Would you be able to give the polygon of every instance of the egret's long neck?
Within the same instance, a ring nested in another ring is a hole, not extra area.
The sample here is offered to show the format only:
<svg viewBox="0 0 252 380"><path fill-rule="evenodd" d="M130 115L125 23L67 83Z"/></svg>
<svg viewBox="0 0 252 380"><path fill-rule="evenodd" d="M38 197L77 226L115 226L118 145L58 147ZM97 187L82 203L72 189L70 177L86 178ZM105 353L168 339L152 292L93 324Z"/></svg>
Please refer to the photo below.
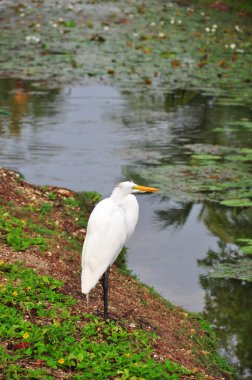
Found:
<svg viewBox="0 0 252 380"><path fill-rule="evenodd" d="M117 187L112 191L112 193L110 197L112 199L117 203L119 203L124 199L127 194L127 193L124 192L121 188Z"/></svg>

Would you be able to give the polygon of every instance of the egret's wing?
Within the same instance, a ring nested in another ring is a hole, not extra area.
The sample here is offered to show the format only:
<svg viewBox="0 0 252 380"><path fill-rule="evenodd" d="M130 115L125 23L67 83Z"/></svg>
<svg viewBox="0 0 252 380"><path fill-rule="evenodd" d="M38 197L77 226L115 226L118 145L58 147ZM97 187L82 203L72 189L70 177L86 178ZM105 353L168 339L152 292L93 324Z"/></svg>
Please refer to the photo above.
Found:
<svg viewBox="0 0 252 380"><path fill-rule="evenodd" d="M127 230L123 210L112 200L109 198L100 202L93 211L88 222L87 233L84 244L82 254L82 292L86 294L95 286L101 276L114 261L120 252L127 238Z"/></svg>
<svg viewBox="0 0 252 380"><path fill-rule="evenodd" d="M120 206L123 210L126 223L127 227L127 239L131 236L134 231L136 225L138 220L139 212L139 206L137 200L135 196L131 194L129 194L120 202Z"/></svg>

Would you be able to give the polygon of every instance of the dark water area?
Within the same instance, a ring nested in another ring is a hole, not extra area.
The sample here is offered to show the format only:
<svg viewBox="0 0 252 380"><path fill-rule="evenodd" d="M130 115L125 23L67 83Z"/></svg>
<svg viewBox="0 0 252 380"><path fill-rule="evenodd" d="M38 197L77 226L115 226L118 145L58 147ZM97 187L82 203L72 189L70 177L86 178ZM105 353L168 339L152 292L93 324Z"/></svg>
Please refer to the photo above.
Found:
<svg viewBox="0 0 252 380"><path fill-rule="evenodd" d="M251 119L251 109L238 105L225 105L216 97L205 97L195 92L178 91L161 97L139 96L129 93L123 93L112 87L94 84L86 87L67 87L50 89L41 83L9 79L0 79L0 109L10 112L9 116L0 113L0 166L20 171L29 182L41 185L53 185L70 188L77 191L94 190L107 197L116 183L126 178L145 183L145 178L141 177L141 168L156 163L184 164L189 159L185 146L189 144L205 144L241 147L252 147L251 130L230 130L230 122ZM252 226L252 208L240 211L209 202L194 202L190 200L179 200L161 190L161 192L152 196L139 195L140 219L135 232L128 245L127 264L141 281L153 287L168 300L191 311L200 312L211 322L220 340L221 352L240 367L240 378L252 378L252 323L252 284L247 281L229 278L212 278L208 275L216 264L234 260L238 251L234 237L251 236Z"/></svg>

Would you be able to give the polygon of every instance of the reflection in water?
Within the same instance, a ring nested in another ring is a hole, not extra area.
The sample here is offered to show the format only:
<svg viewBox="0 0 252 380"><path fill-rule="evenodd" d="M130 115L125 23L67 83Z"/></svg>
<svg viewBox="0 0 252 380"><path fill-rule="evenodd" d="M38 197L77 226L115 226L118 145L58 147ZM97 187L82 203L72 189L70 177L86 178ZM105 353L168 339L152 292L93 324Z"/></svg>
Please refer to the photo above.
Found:
<svg viewBox="0 0 252 380"><path fill-rule="evenodd" d="M222 106L217 103L218 98L212 97L203 97L198 93L179 90L177 92L161 97L135 97L130 94L128 101L128 110L121 118L131 135L127 137L132 143L131 151L138 160L145 161L145 154L155 158L158 158L159 162L180 163L185 163L188 159L186 145L200 143L230 146L248 147L252 147L252 140L249 136L249 131L239 128L230 128L230 123L236 120L245 119L250 119L252 115L251 109L245 107L233 106ZM134 137L137 135L142 137L136 142ZM142 154L138 151L140 146ZM134 150L134 140L136 145Z"/></svg>
<svg viewBox="0 0 252 380"><path fill-rule="evenodd" d="M252 326L251 322L252 318L252 284L244 281L229 279L215 279L204 276L200 276L200 282L205 292L205 304L203 316L213 324L218 337L221 341L222 352L232 361L235 361L241 367L240 374L243 378L248 378L252 372L252 364L251 360L252 348ZM237 253L220 241L220 250L216 252L209 250L207 257L203 260L199 261L199 265L208 265L211 269L211 266L220 263L234 260Z"/></svg>
<svg viewBox="0 0 252 380"><path fill-rule="evenodd" d="M249 378L252 372L252 365L251 361L252 353L252 342L251 338L252 334L252 283L230 278L212 278L204 274L200 274L200 284L205 291L203 315L206 319L212 323L221 342L221 352L231 361L237 363L241 367L240 374L243 378ZM211 270L221 264L232 263L238 271L239 270L238 259L243 260L243 258L233 243L242 236L251 236L252 226L252 208L240 210L223 207L207 202L200 206L197 217L198 220L202 221L213 234L220 237L219 244L219 249L213 250L211 248L203 258L197 260L199 267L206 269ZM160 221L164 228L171 226L174 228L181 228L187 221L194 205L190 202L177 202L176 207L172 206L165 210L161 210L156 212Z"/></svg>
<svg viewBox="0 0 252 380"><path fill-rule="evenodd" d="M224 354L233 362L234 356L241 369L240 373L244 378L249 376L252 372L252 364L251 360L252 346L252 326L251 322L252 318L252 284L230 279L210 279L202 276L200 280L202 287L206 290L205 297L205 302L204 317L212 323L219 339L221 340L221 344Z"/></svg>
<svg viewBox="0 0 252 380"><path fill-rule="evenodd" d="M201 218L202 220L211 232L222 239L222 241L227 242L234 243L238 239L243 237L247 237L251 236L252 226L252 208L230 208L218 206L210 203L205 203L202 209Z"/></svg>
<svg viewBox="0 0 252 380"><path fill-rule="evenodd" d="M239 238L250 236L252 229L252 208L228 208L221 205L209 202L200 203L199 212L197 218L199 220L203 223L213 235L218 236L223 242L230 243L235 243ZM182 227L186 222L192 210L194 203L192 202L178 201L168 202L169 207L167 209L163 208L155 212L164 229L169 226L173 226L173 228Z"/></svg>
<svg viewBox="0 0 252 380"><path fill-rule="evenodd" d="M141 182L137 171L141 165L169 163L185 163L188 159L186 144L205 143L209 144L251 146L252 141L244 131L228 129L229 122L244 117L249 119L251 111L247 108L218 106L215 98L204 98L199 93L179 91L161 98L135 97L131 94L121 94L111 87L97 86L49 90L43 84L17 80L1 79L0 92L0 108L11 112L11 118L0 116L0 165L21 171L29 181L39 184L49 184L68 187L77 190L96 190L107 196L115 183L127 177ZM251 209L237 211L209 203L197 204L190 202L178 202L161 195L156 195L150 198L143 195L140 199L140 219L136 231L129 244L128 265L141 280L153 286L162 294L174 303L195 311L204 311L207 318L215 325L218 336L222 339L225 352L231 356L235 355L245 372L251 370L249 359L252 355L252 348L248 337L252 336L251 331L251 285L235 280L207 278L205 267L236 259L238 252L225 248L218 249L218 243L234 243L237 237L251 237L252 223ZM216 128L222 128L217 133Z"/></svg>
<svg viewBox="0 0 252 380"><path fill-rule="evenodd" d="M163 229L169 226L173 226L171 227L176 228L183 226L186 222L191 212L193 206L193 202L176 202L176 206L172 207L172 206L168 208L170 209L164 210L158 210L156 213L159 219L163 225Z"/></svg>
<svg viewBox="0 0 252 380"><path fill-rule="evenodd" d="M201 274L200 279L200 283L205 291L205 304L203 312L203 316L214 325L216 333L221 342L221 352L231 361L239 365L241 378L250 378L252 371L252 364L251 360L252 352L252 326L251 322L252 318L252 284L244 281L233 279L212 278ZM210 270L218 264L227 263L236 263L236 259L239 254L236 249L220 240L219 245L219 249L215 251L209 250L205 258L201 260L198 260L199 266L208 267Z"/></svg>
<svg viewBox="0 0 252 380"><path fill-rule="evenodd" d="M29 95L29 104L18 125L19 133L13 135L8 117L0 117L2 128L0 132L0 156L1 166L12 168L23 173L26 178L35 183L43 185L49 184L68 187L77 190L97 190L105 195L109 194L114 184L122 179L121 168L123 163L118 156L115 160L113 153L114 146L121 147L123 140L117 131L118 122L107 115L109 110L114 109L118 111L125 105L117 90L106 86L93 86L81 88L54 90L37 88L37 84L25 82L25 88ZM12 112L11 100L5 102L3 94L0 107ZM9 92L6 96L6 100L11 99L15 86L15 81L11 86L7 80ZM4 89L5 80L2 80L3 84L0 88Z"/></svg>
<svg viewBox="0 0 252 380"><path fill-rule="evenodd" d="M31 82L33 81L26 81L19 79L11 79L7 78L5 79L1 79L0 94L0 100L1 108L8 109L11 115L9 119L0 120L0 134L7 134L13 137L16 135L19 136L22 130L22 127L25 122L27 117L34 120L39 117L47 116L52 116L55 114L52 110L51 104L55 102L56 98L60 94L60 89L49 89L43 88L42 84Z"/></svg>

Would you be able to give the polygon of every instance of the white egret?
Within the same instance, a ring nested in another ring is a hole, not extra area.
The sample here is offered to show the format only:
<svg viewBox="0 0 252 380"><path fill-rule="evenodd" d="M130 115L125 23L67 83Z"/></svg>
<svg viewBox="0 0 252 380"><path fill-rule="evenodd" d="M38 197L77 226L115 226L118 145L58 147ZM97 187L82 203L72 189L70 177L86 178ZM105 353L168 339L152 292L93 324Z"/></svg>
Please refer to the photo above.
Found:
<svg viewBox="0 0 252 380"><path fill-rule="evenodd" d="M95 287L101 276L104 296L104 319L108 318L108 275L109 269L116 259L128 238L130 237L134 230L138 220L139 210L139 206L135 196L131 193L156 192L160 189L143 186L141 186L129 181L118 183L114 189L110 197L102 200L95 207L90 216L87 227L87 231L83 247L82 256L82 264L81 285L82 291L87 297L87 303L90 290Z"/></svg>

